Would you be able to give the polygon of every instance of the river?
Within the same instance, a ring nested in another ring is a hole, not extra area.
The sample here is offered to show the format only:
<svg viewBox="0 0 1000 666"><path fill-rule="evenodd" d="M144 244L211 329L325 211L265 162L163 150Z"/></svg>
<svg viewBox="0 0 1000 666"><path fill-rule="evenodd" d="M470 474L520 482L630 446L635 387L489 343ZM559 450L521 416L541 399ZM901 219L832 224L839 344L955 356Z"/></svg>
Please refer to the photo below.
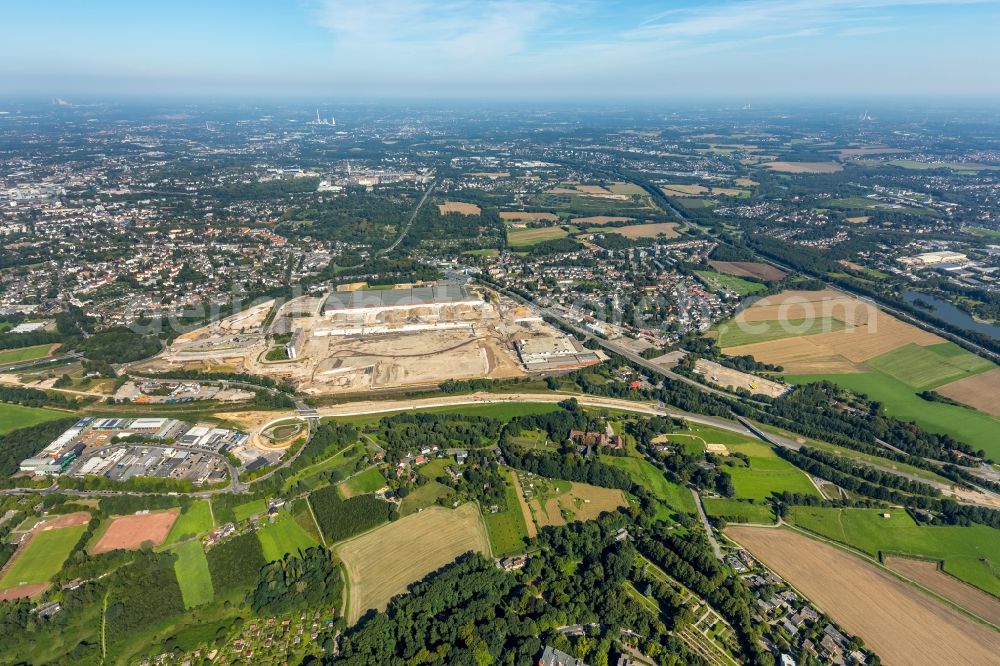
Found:
<svg viewBox="0 0 1000 666"><path fill-rule="evenodd" d="M901 294L903 299L920 310L924 310L941 320L953 325L964 329L978 332L1000 342L1000 326L976 321L967 313L951 303L934 296L918 292L906 291ZM914 302L918 299L931 305L932 309L926 309L921 305Z"/></svg>

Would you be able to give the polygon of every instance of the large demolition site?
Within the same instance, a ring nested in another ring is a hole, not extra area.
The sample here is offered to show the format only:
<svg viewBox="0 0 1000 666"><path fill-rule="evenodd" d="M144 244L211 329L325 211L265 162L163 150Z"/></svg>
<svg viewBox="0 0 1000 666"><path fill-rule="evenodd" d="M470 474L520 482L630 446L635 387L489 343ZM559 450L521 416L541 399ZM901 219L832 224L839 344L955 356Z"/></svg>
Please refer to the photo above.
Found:
<svg viewBox="0 0 1000 666"><path fill-rule="evenodd" d="M492 292L482 292L457 283L419 286L400 285L393 289L341 289L322 296L304 296L286 302L273 312L274 302L265 303L178 338L164 353L144 365L144 369L165 372L179 368L226 372L250 372L289 382L306 395L435 386L449 379L512 378L563 372L601 362L605 357L544 322L537 314Z"/></svg>

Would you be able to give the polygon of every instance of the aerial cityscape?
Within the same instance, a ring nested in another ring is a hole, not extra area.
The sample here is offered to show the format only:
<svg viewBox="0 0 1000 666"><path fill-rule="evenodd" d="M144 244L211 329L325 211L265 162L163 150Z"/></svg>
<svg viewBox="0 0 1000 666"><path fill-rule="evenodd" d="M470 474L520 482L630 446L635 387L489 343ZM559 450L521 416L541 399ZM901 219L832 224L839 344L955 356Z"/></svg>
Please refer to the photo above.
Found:
<svg viewBox="0 0 1000 666"><path fill-rule="evenodd" d="M881 2L535 3L317 2L134 6L109 0L85 15L76 3L58 2L59 18L19 0L3 10L15 30L0 52L34 55L0 77L0 664L255 664L633 666L1000 664L1000 94L1000 52L983 28L1000 20L998 2ZM731 82L731 67L747 67L746 80L712 87L704 77ZM50 57L29 42L51 28ZM827 64L824 94L807 67ZM940 44L918 42L944 21ZM962 55L973 69L942 75ZM852 47L875 60L857 68Z"/></svg>

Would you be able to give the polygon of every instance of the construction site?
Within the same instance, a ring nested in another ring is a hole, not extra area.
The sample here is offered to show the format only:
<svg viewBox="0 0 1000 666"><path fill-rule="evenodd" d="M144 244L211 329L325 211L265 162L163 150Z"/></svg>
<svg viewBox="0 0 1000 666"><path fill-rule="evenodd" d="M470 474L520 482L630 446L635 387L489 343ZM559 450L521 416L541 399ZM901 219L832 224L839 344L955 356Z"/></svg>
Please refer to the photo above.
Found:
<svg viewBox="0 0 1000 666"><path fill-rule="evenodd" d="M287 382L303 393L317 395L435 386L449 379L507 379L573 369L599 363L604 357L598 352L588 350L530 310L492 292L452 283L399 285L395 288L367 289L365 284L344 285L328 294L303 296L277 305L259 306L180 337L165 352L143 365L148 370L162 372L178 369L254 373Z"/></svg>

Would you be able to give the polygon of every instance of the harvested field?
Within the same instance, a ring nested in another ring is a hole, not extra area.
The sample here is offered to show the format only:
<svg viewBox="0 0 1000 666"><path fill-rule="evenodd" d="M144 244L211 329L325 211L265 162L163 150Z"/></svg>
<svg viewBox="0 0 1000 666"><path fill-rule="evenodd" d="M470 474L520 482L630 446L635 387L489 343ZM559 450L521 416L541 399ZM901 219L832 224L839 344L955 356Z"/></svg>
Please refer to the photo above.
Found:
<svg viewBox="0 0 1000 666"><path fill-rule="evenodd" d="M568 236L567 232L561 228L553 226L554 227L545 227L521 229L512 229L507 232L508 240L509 244L514 247L523 246L527 246L546 241L561 238Z"/></svg>
<svg viewBox="0 0 1000 666"><path fill-rule="evenodd" d="M802 174L826 174L835 173L843 170L843 165L835 162L792 162L776 161L764 164L765 167L771 170L785 173Z"/></svg>
<svg viewBox="0 0 1000 666"><path fill-rule="evenodd" d="M841 329L820 332L810 329L803 335L774 339L763 329L761 342L741 344L725 348L725 353L732 355L752 354L757 360L782 365L789 374L846 373L867 371L864 362L908 344L924 346L942 344L944 340L933 334L901 321L871 305L837 291L827 290L815 292L789 291L759 300L735 318L735 322L787 322L835 320L852 325Z"/></svg>
<svg viewBox="0 0 1000 666"><path fill-rule="evenodd" d="M481 215L481 210L479 206L471 203L457 202L449 201L439 205L439 210L442 215L453 213L457 213L468 216L477 216Z"/></svg>
<svg viewBox="0 0 1000 666"><path fill-rule="evenodd" d="M344 564L349 584L349 596L347 612L348 626L352 625L369 609L384 610L393 597L406 591L408 586L468 551L490 554L488 538L479 509L474 503L468 503L456 509L433 507L390 523L342 544L336 552Z"/></svg>
<svg viewBox="0 0 1000 666"><path fill-rule="evenodd" d="M783 279L786 275L786 273L766 263L754 262L735 262L711 261L709 263L712 268L721 273L741 277L752 277L768 281L777 281Z"/></svg>
<svg viewBox="0 0 1000 666"><path fill-rule="evenodd" d="M119 516L112 518L110 524L95 546L91 550L92 554L99 554L121 549L128 550L139 549L143 544L148 542L155 546L162 544L166 539L179 514L179 509L171 509L166 511L150 513L143 513L126 516Z"/></svg>
<svg viewBox="0 0 1000 666"><path fill-rule="evenodd" d="M660 189L668 196L698 196L709 193L708 187L698 184L665 184Z"/></svg>
<svg viewBox="0 0 1000 666"><path fill-rule="evenodd" d="M958 402L971 406L979 410L1000 418L1000 368L995 368L987 372L955 381L936 388L935 391Z"/></svg>
<svg viewBox="0 0 1000 666"><path fill-rule="evenodd" d="M675 238L679 236L676 223L656 223L652 224L641 224L615 228L609 232L619 234L627 238L633 239L644 238L654 238L662 234L668 238Z"/></svg>
<svg viewBox="0 0 1000 666"><path fill-rule="evenodd" d="M568 491L547 499L543 508L537 498L530 500L529 505L533 505L536 510L535 515L539 527L554 526L562 526L569 522L595 519L603 512L612 511L627 504L622 490L606 488L580 483L572 482Z"/></svg>
<svg viewBox="0 0 1000 666"><path fill-rule="evenodd" d="M594 225L598 226L611 223L622 222L629 222L634 221L635 218L630 217L610 216L605 216L595 216L574 218L572 221L573 224L583 227Z"/></svg>
<svg viewBox="0 0 1000 666"><path fill-rule="evenodd" d="M853 224L859 224L868 222L871 216L858 216L854 217L850 217L846 218L846 221Z"/></svg>
<svg viewBox="0 0 1000 666"><path fill-rule="evenodd" d="M1000 627L1000 600L941 571L939 562L894 556L888 556L883 559L886 566L940 595L955 604L995 625Z"/></svg>
<svg viewBox="0 0 1000 666"><path fill-rule="evenodd" d="M560 219L556 214L547 212L531 212L505 211L499 213L501 219L505 221L547 221L556 222Z"/></svg>
<svg viewBox="0 0 1000 666"><path fill-rule="evenodd" d="M788 529L739 526L729 526L726 533L787 580L848 631L857 635L887 664L967 664L971 666L996 662L996 655L1000 653L1000 634L944 605L874 565L839 549Z"/></svg>

